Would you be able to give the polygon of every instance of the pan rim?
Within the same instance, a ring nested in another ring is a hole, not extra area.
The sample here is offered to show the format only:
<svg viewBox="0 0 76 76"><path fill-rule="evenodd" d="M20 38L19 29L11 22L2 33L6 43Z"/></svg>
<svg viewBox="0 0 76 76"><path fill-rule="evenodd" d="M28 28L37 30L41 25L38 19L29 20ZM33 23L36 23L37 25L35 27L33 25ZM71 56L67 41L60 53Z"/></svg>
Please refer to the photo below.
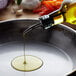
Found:
<svg viewBox="0 0 76 76"><path fill-rule="evenodd" d="M40 21L37 19L12 19L10 20L0 21L0 25L1 24L9 22L18 21L24 21L22 20L29 21ZM58 23L59 27L65 28L70 31L76 34L76 30L70 27L65 25L66 24L59 24Z"/></svg>

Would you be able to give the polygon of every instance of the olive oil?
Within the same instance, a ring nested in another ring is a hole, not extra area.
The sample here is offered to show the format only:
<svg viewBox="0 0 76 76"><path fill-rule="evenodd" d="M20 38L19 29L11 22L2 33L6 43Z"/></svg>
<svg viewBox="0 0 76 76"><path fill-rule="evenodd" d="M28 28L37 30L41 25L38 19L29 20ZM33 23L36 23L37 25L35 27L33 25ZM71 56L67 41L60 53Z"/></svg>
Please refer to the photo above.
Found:
<svg viewBox="0 0 76 76"><path fill-rule="evenodd" d="M58 24L66 22L72 24L74 24L75 26L76 22L76 3L64 3L62 7L58 10L54 12L47 15L45 15L40 18L40 22L42 23L45 28L47 28Z"/></svg>
<svg viewBox="0 0 76 76"><path fill-rule="evenodd" d="M11 63L13 68L19 71L30 72L28 71L33 71L39 69L43 64L43 62L40 58L30 55L23 56L25 55L17 57L11 61L13 62ZM24 56L25 58L27 60L24 60Z"/></svg>
<svg viewBox="0 0 76 76"><path fill-rule="evenodd" d="M30 55L26 55L25 52L26 52L25 47L26 49L25 45L26 47L25 42L25 35L29 30L26 29L23 33L24 43L24 50L23 48L24 53L23 51L24 55L23 56L19 56L13 59L11 63L11 66L15 69L19 71L30 72L28 71L33 71L38 69L43 65L43 61L39 58L35 56ZM26 32L25 33L25 31L26 31Z"/></svg>
<svg viewBox="0 0 76 76"><path fill-rule="evenodd" d="M26 52L25 49L25 40L24 42L24 51L23 49L24 53L23 51L24 55L23 56L19 56L13 59L11 63L11 66L15 69L19 71L27 72L36 70L40 68L43 64L43 61L39 58L35 56L30 55L26 55L25 52Z"/></svg>

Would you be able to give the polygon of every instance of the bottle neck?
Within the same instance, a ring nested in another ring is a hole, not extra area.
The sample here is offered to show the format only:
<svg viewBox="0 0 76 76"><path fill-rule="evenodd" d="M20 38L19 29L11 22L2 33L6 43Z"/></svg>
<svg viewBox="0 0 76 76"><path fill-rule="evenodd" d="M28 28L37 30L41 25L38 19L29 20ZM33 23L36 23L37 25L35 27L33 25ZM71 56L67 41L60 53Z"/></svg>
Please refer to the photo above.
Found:
<svg viewBox="0 0 76 76"><path fill-rule="evenodd" d="M53 23L54 25L54 21L52 16L50 15L45 15L39 18L41 23L42 24L44 29L47 29L51 27L52 25Z"/></svg>
<svg viewBox="0 0 76 76"><path fill-rule="evenodd" d="M64 22L64 14L63 14L59 11L58 11L52 14L46 15L45 15L40 18L39 18L44 28L47 29L53 26L61 23Z"/></svg>

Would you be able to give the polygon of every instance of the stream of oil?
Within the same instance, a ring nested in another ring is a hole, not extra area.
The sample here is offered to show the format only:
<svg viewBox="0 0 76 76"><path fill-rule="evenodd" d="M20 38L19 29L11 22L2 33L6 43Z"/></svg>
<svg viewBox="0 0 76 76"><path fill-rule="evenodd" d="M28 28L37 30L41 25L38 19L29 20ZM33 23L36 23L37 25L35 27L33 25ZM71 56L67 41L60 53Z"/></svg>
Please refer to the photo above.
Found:
<svg viewBox="0 0 76 76"><path fill-rule="evenodd" d="M26 55L25 52L26 45L25 44L25 34L23 34L24 42L24 55L23 56L19 56L13 59L11 64L13 68L19 71L30 72L28 71L33 71L38 69L43 65L43 61L39 58L35 56L30 55ZM29 31L30 30L25 29L27 30L25 33Z"/></svg>

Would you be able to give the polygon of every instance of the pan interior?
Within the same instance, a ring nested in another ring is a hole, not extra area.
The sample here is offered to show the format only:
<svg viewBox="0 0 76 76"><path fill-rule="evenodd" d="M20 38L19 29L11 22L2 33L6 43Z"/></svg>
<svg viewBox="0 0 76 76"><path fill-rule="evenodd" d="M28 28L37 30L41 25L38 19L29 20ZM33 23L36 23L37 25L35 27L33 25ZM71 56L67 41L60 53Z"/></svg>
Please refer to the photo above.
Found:
<svg viewBox="0 0 76 76"><path fill-rule="evenodd" d="M65 76L70 72L71 72L73 68L73 64L71 59L64 51L57 47L51 44L35 42L26 42L25 45L26 49L25 47L25 54L28 55L32 55L40 58L41 60L42 58L43 63L44 63L42 67L39 69L34 71L28 72L24 72L18 71L12 68L11 66L11 62L13 59L14 58L18 56L24 55L23 52L24 54L23 50L24 46L24 42L9 42L11 43L7 43L0 46L0 76L7 76L5 75L10 76Z"/></svg>

